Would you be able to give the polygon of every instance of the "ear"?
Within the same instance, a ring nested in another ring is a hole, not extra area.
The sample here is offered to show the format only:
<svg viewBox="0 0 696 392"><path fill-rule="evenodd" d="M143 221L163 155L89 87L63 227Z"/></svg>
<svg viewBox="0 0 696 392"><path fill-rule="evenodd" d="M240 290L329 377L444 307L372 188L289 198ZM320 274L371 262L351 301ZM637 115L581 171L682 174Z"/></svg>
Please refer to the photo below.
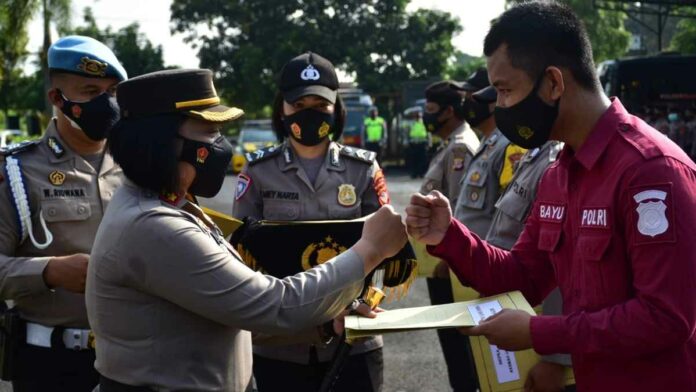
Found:
<svg viewBox="0 0 696 392"><path fill-rule="evenodd" d="M54 106L59 107L59 108L63 106L63 100L62 96L57 88L52 88L47 91L47 96L50 103Z"/></svg>
<svg viewBox="0 0 696 392"><path fill-rule="evenodd" d="M546 69L545 74L547 80L550 85L550 99L554 101L558 100L563 94L565 90L565 84L564 80L563 73L559 67L551 66ZM549 87L544 87L545 90L548 91Z"/></svg>

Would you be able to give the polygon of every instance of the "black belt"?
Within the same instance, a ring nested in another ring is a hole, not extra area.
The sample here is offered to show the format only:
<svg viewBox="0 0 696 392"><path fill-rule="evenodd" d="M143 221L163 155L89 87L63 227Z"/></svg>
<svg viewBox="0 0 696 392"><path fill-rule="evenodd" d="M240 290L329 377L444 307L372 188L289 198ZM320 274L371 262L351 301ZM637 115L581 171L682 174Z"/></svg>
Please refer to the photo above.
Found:
<svg viewBox="0 0 696 392"><path fill-rule="evenodd" d="M140 386L132 386L124 384L101 375L100 378L100 392L155 392L154 390L148 387Z"/></svg>

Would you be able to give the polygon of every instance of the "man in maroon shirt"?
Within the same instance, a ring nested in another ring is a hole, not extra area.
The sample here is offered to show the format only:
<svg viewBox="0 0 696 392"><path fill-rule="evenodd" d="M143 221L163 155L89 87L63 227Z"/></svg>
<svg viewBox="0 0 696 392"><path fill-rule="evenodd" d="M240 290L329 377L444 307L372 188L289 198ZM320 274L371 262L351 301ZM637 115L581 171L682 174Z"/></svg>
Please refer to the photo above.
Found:
<svg viewBox="0 0 696 392"><path fill-rule="evenodd" d="M551 2L524 3L507 10L491 27L484 44L490 80L499 92L495 115L500 130L513 142L525 148L537 147L549 139L565 141L566 148L540 181L537 198L521 236L510 252L489 245L453 218L446 198L437 192L413 196L407 210L407 224L411 236L428 245L429 252L447 261L460 280L486 295L520 289L531 304L537 304L555 287L559 285L564 303L563 316L531 316L521 311L505 310L464 333L486 336L491 343L508 350L534 349L540 354L571 353L579 391L696 391L696 166L675 144L626 110L616 98L609 100L602 92L594 69L590 44L581 21L567 7Z"/></svg>

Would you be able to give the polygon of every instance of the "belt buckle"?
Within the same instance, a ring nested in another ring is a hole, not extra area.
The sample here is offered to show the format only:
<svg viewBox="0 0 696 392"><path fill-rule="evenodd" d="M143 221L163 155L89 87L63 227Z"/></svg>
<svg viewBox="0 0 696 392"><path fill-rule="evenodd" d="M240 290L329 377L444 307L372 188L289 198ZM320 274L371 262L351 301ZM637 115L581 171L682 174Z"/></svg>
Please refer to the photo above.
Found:
<svg viewBox="0 0 696 392"><path fill-rule="evenodd" d="M92 330L90 330L88 334L88 347L92 349L96 349L96 338Z"/></svg>

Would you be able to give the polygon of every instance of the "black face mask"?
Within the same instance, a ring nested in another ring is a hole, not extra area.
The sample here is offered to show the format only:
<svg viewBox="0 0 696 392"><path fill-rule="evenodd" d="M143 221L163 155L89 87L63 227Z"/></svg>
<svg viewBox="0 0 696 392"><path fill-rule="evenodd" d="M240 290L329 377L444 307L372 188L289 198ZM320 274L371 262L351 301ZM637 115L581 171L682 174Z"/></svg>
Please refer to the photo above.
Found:
<svg viewBox="0 0 696 392"><path fill-rule="evenodd" d="M119 108L116 98L111 96L106 92L87 102L76 102L68 100L60 91L63 102L61 111L85 133L91 140L98 141L104 140L115 123L119 120L120 116Z"/></svg>
<svg viewBox="0 0 696 392"><path fill-rule="evenodd" d="M196 177L189 189L189 193L198 196L209 198L214 196L218 193L222 186L226 175L226 170L230 163L233 153L233 147L223 136L219 136L213 143L202 142L189 139L179 136L183 141L183 145L180 160L189 163L194 166L196 173Z"/></svg>
<svg viewBox="0 0 696 392"><path fill-rule="evenodd" d="M558 115L558 110L559 100L553 105L549 105L542 100L538 95L538 90L543 79L543 75L537 81L533 89L528 96L518 103L508 108L496 107L494 113L497 126L504 135L513 143L521 147L528 149L536 148L541 146L549 140L551 131L554 123Z"/></svg>
<svg viewBox="0 0 696 392"><path fill-rule="evenodd" d="M488 104L479 102L473 99L466 99L462 104L462 109L464 114L465 120L470 126L475 128L492 115L491 111Z"/></svg>
<svg viewBox="0 0 696 392"><path fill-rule="evenodd" d="M438 133L443 127L447 120L441 121L438 120L439 116L443 113L446 108L442 108L439 112L433 113L424 112L422 116L422 121L425 126L427 131L431 133Z"/></svg>
<svg viewBox="0 0 696 392"><path fill-rule="evenodd" d="M326 113L311 109L303 109L293 114L286 116L283 120L285 131L294 139L301 144L307 146L313 146L317 145L327 138L333 132L334 122L334 114Z"/></svg>

